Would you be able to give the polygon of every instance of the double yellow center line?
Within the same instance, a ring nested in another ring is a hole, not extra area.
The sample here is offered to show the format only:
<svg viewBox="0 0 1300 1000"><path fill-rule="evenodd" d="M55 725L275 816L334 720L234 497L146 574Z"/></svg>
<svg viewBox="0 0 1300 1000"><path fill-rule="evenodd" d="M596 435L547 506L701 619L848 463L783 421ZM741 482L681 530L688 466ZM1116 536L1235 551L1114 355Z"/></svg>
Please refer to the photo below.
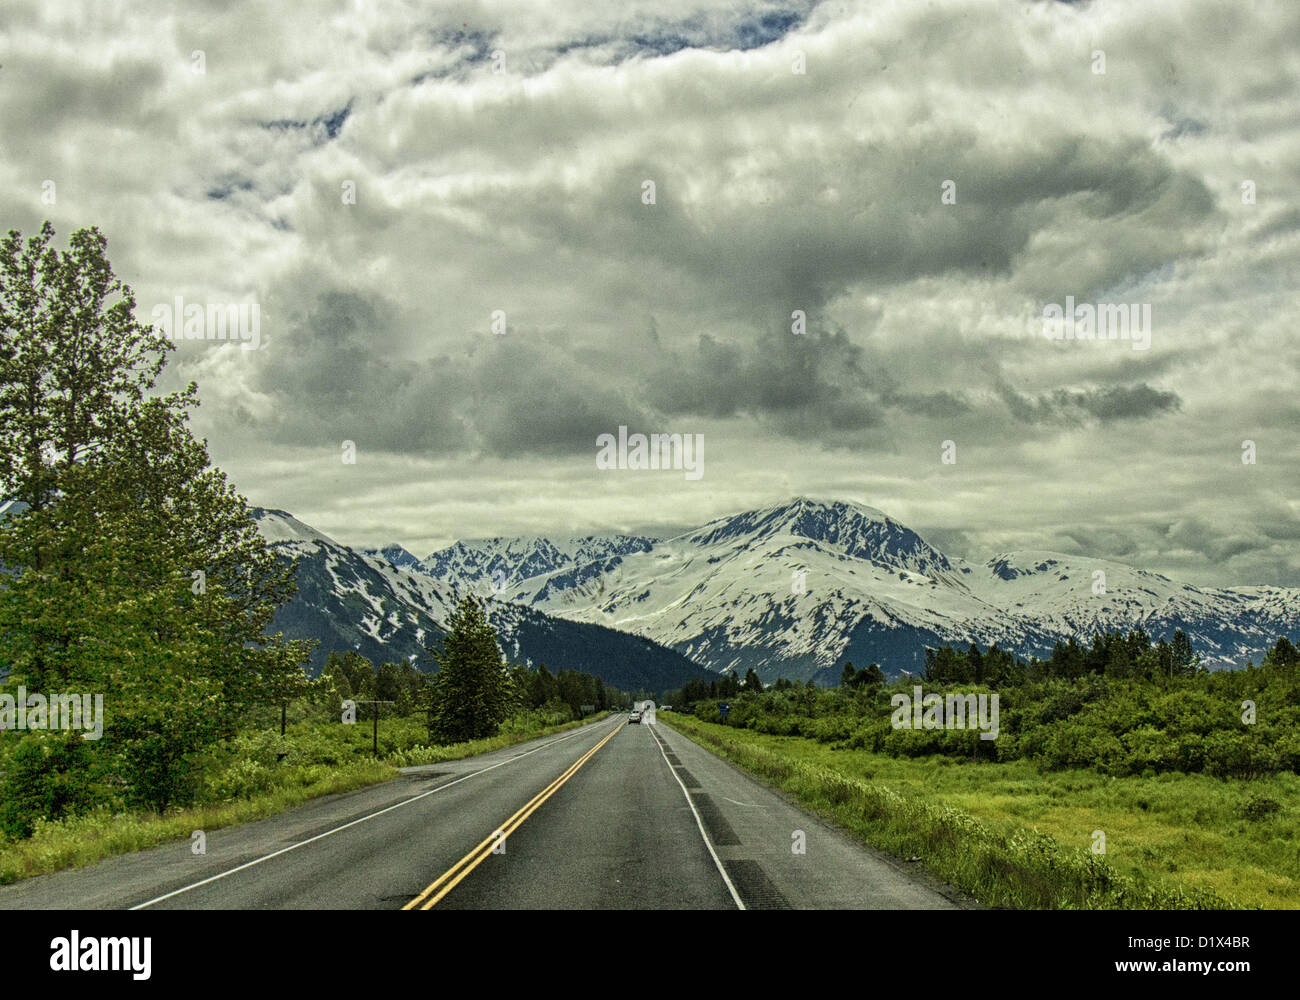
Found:
<svg viewBox="0 0 1300 1000"><path fill-rule="evenodd" d="M402 907L403 910L419 909L430 910L492 853L493 848L517 829L591 758L623 728L621 723L581 757L562 774L514 814L502 825L418 895Z"/></svg>

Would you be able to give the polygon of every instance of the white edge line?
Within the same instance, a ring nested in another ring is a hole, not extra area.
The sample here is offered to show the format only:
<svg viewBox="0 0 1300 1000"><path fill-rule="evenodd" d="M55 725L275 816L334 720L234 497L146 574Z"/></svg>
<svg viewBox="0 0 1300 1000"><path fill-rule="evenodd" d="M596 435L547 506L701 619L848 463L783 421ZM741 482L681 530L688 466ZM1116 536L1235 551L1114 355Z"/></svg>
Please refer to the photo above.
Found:
<svg viewBox="0 0 1300 1000"><path fill-rule="evenodd" d="M473 772L424 792L418 794L319 834L248 862L128 908L129 911L140 910L172 897L224 878L296 849L414 802L477 776L505 765L579 735L586 731L584 726L571 734L558 738L526 752Z"/></svg>
<svg viewBox="0 0 1300 1000"><path fill-rule="evenodd" d="M700 816L686 787L666 757L663 744L659 739L655 731L651 730L657 745L670 772L681 788L696 821L702 837L710 854L738 909L743 911L747 909L719 858L705 829Z"/></svg>

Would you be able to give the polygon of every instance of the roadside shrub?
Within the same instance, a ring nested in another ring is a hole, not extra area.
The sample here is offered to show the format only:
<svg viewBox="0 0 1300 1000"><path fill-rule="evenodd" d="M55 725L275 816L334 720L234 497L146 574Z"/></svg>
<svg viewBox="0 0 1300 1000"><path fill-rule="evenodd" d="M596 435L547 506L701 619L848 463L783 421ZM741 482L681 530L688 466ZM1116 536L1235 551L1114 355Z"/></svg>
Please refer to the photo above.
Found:
<svg viewBox="0 0 1300 1000"><path fill-rule="evenodd" d="M1240 812L1244 819L1255 822L1265 819L1281 810L1281 804L1273 798L1257 793L1253 793L1242 806Z"/></svg>
<svg viewBox="0 0 1300 1000"><path fill-rule="evenodd" d="M1277 752L1258 740L1258 735L1235 732L1216 732L1208 735L1205 742L1206 771L1215 777L1249 779L1273 773L1277 768Z"/></svg>
<svg viewBox="0 0 1300 1000"><path fill-rule="evenodd" d="M1174 758L1174 748L1168 735L1163 731L1150 726L1145 726L1124 734L1121 738L1124 754L1124 759L1120 765L1126 774L1143 773L1157 773L1172 769Z"/></svg>
<svg viewBox="0 0 1300 1000"><path fill-rule="evenodd" d="M89 810L95 802L96 796L91 779L91 755L87 742L77 733L62 734L32 733L22 737L9 756L0 786L0 829L10 838L21 839L31 836L38 819L57 820Z"/></svg>
<svg viewBox="0 0 1300 1000"><path fill-rule="evenodd" d="M241 798L245 798L267 791L274 786L275 772L272 767L254 759L237 759L218 774L209 789L209 797L215 801L226 802Z"/></svg>
<svg viewBox="0 0 1300 1000"><path fill-rule="evenodd" d="M1254 779L1282 771L1300 774L1300 684L1293 675L1256 668L1179 677L1088 674L1004 680L996 689L1000 702L999 736L993 741L980 741L972 730L893 731L891 697L901 690L911 695L917 679L911 678L880 688L782 689L732 696L728 719L721 719L715 699L694 703L693 714L699 720L776 736L804 736L842 749L864 749L899 757L934 755L951 758L1011 760L1030 759L1046 770L1085 769L1116 777L1147 774L1203 773L1223 779ZM971 693L985 684L925 684L926 693ZM1259 724L1242 726L1242 701L1256 702Z"/></svg>
<svg viewBox="0 0 1300 1000"><path fill-rule="evenodd" d="M830 716L809 720L802 728L802 734L824 743L833 743L848 740L853 732L853 724L854 720L846 716Z"/></svg>

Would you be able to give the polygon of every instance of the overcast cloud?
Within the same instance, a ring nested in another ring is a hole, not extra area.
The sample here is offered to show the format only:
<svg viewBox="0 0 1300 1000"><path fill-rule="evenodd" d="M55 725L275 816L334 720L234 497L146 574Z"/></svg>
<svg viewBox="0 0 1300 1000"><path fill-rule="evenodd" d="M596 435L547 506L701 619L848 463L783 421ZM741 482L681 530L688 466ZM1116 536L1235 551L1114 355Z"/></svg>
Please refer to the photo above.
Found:
<svg viewBox="0 0 1300 1000"><path fill-rule="evenodd" d="M800 493L858 500L881 508L956 554L978 559L1025 546L1113 558L1203 584L1300 583L1300 464L1296 277L1300 274L1300 5L1289 2L933 2L513 4L491 2L109 3L8 0L0 10L0 217L8 228L100 226L147 323L156 302L259 302L262 348L187 341L175 352L168 379L200 384L196 429L251 502L283 508L348 544L402 543L419 555L459 537L522 532L665 531ZM618 429L705 434L705 475L597 471L595 437ZM1042 309L1067 300L1151 305L1151 345L1044 339ZM356 465L341 463L342 441L356 442ZM1242 464L1243 440L1256 442L1257 464Z"/></svg>

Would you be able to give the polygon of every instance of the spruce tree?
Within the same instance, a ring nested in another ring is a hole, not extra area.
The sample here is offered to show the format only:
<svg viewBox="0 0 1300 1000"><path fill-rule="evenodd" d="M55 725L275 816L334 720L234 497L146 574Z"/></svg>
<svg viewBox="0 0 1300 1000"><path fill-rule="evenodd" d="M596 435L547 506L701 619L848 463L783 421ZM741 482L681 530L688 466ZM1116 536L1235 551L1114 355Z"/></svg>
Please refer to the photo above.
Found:
<svg viewBox="0 0 1300 1000"><path fill-rule="evenodd" d="M496 636L481 606L473 596L466 596L448 619L441 650L431 652L439 668L432 681L432 730L443 743L453 743L495 735L499 725L517 709L519 700L497 645Z"/></svg>
<svg viewBox="0 0 1300 1000"><path fill-rule="evenodd" d="M1195 674L1199 666L1199 661L1187 636L1181 629L1176 628L1171 645L1171 668L1173 676L1180 677L1187 677Z"/></svg>

